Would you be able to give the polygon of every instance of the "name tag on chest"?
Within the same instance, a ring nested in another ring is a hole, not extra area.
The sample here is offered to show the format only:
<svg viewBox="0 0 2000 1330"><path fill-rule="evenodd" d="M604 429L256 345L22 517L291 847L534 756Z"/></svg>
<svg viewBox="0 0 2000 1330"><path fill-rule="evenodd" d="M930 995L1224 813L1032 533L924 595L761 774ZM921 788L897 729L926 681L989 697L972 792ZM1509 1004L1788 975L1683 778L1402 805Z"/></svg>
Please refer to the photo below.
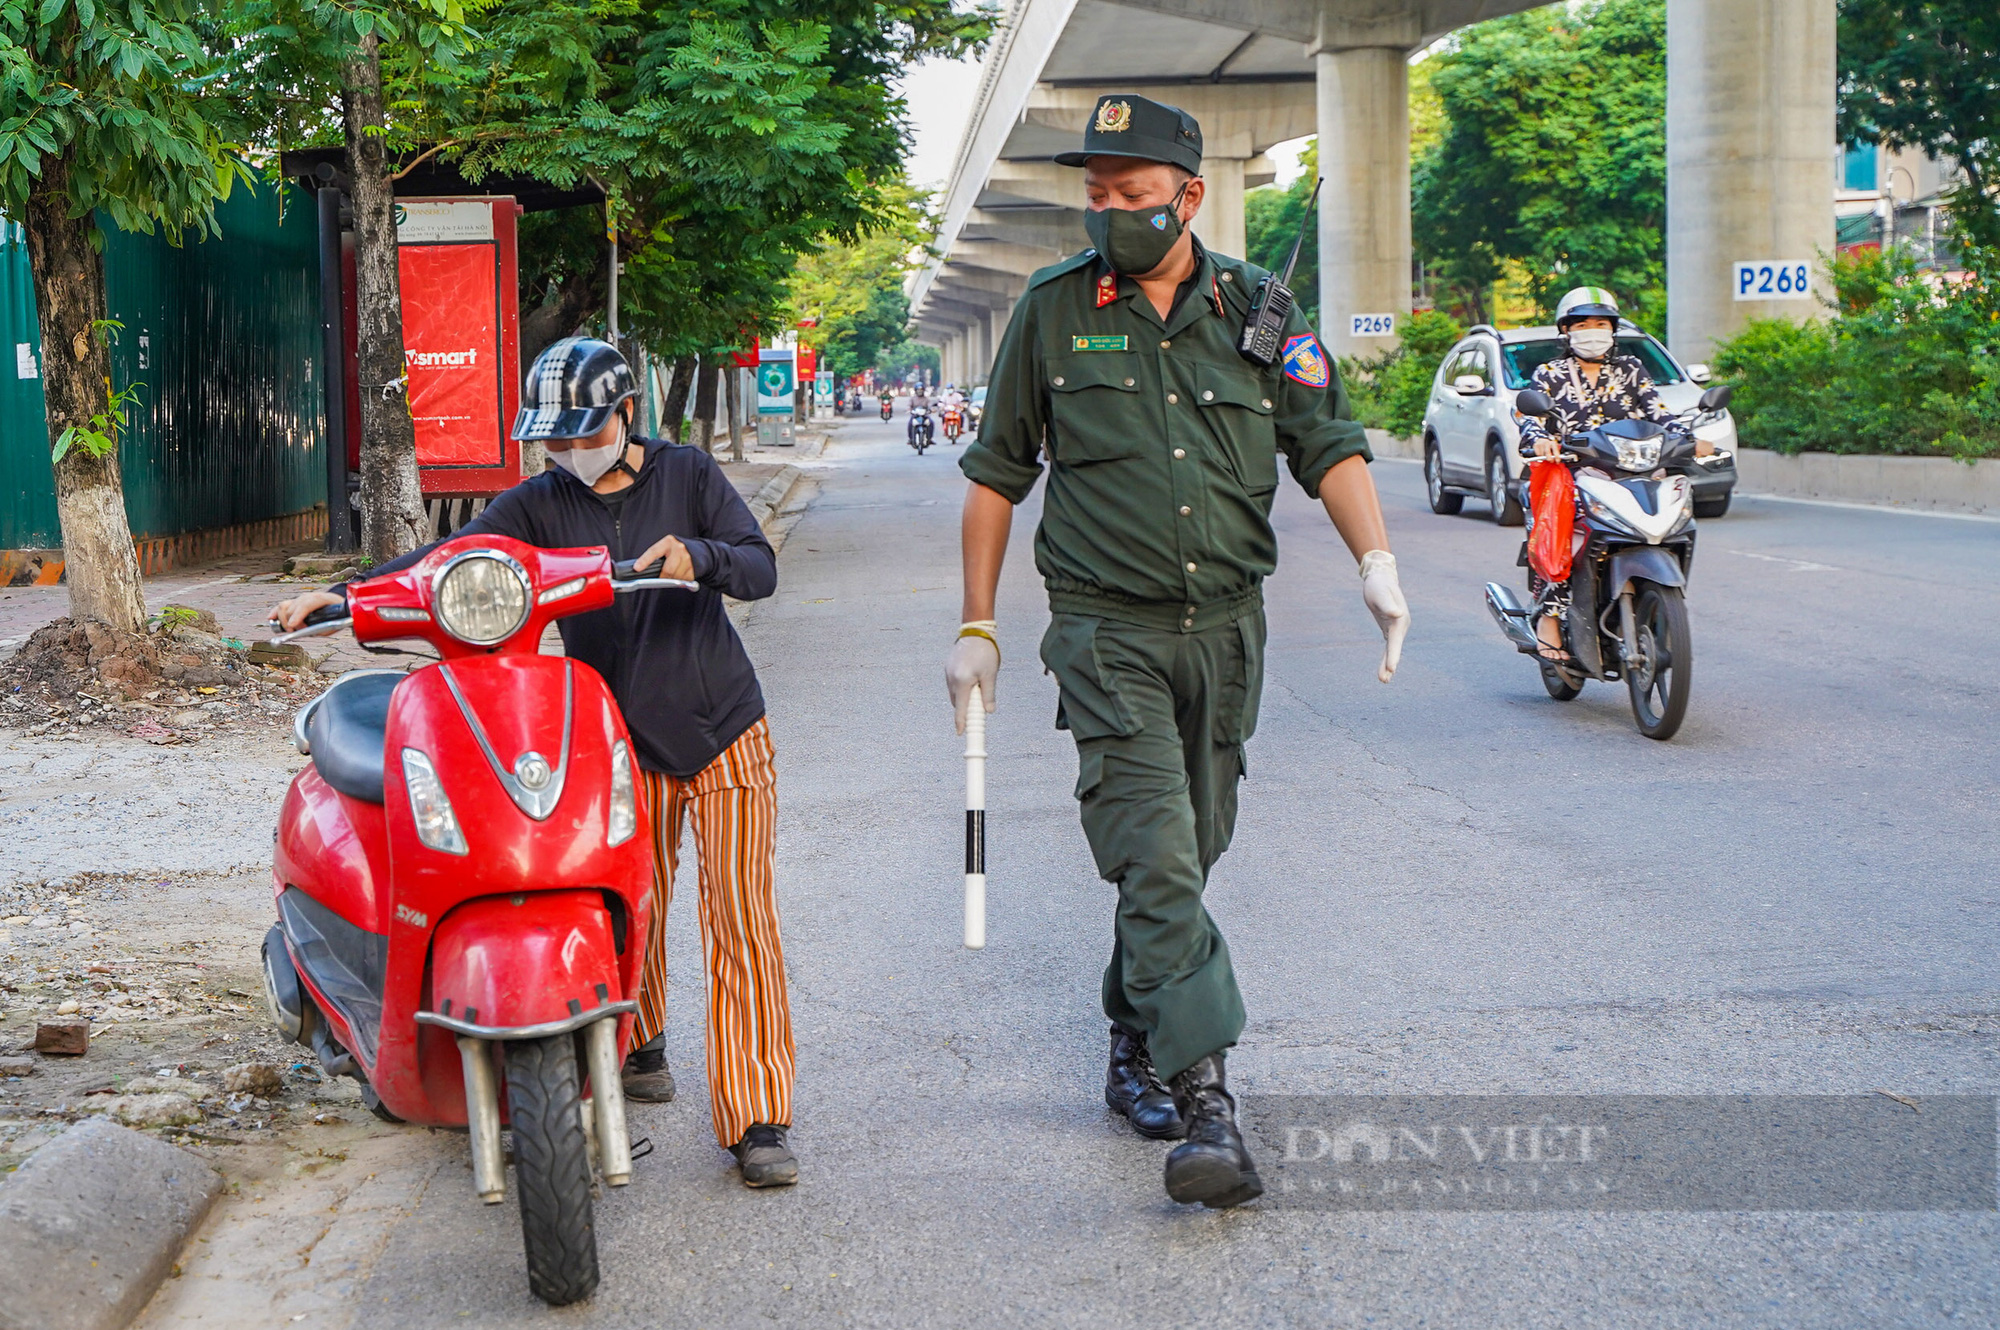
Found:
<svg viewBox="0 0 2000 1330"><path fill-rule="evenodd" d="M1072 338L1072 352L1102 351L1109 352L1123 352L1128 350L1128 339L1126 335L1077 335Z"/></svg>

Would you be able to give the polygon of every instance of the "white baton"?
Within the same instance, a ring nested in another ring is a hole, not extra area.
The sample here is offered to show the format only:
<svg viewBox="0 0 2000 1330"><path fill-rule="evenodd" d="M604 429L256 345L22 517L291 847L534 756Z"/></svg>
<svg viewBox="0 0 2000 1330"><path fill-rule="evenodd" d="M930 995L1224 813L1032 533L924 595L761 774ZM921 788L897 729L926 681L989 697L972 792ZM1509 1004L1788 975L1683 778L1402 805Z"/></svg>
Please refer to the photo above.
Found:
<svg viewBox="0 0 2000 1330"><path fill-rule="evenodd" d="M982 949L985 944L985 763L987 755L985 740L985 712L980 688L975 684L971 691L967 713L965 758L966 766L966 817L964 915L964 946L969 949Z"/></svg>

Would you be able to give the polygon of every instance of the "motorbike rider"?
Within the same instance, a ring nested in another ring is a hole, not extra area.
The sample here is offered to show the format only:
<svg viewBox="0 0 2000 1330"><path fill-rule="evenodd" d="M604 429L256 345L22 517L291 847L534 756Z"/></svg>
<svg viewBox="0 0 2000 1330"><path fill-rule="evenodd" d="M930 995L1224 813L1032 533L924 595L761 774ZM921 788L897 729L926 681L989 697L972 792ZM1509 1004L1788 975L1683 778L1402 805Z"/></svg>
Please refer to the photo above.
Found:
<svg viewBox="0 0 2000 1330"><path fill-rule="evenodd" d="M1548 421L1520 415L1520 451L1524 457L1557 457L1565 437L1620 419L1642 419L1664 424L1675 417L1661 402L1645 366L1636 355L1617 353L1616 338L1620 314L1615 296L1603 287L1572 288L1558 303L1555 324L1564 341L1564 354L1536 367L1530 384L1553 402L1556 414ZM1545 611L1535 625L1543 659L1564 663L1572 658L1564 645L1563 627L1571 604L1569 586L1564 583L1545 599ZM1548 585L1531 568L1531 592L1542 599ZM1579 527L1574 539L1579 548L1587 534ZM1698 442L1698 452L1708 452L1711 446Z"/></svg>
<svg viewBox="0 0 2000 1330"><path fill-rule="evenodd" d="M907 443L915 447L920 413L928 413L931 406L931 399L924 384L919 382L912 392L909 415L906 427Z"/></svg>
<svg viewBox="0 0 2000 1330"><path fill-rule="evenodd" d="M655 885L636 1030L622 1079L626 1097L648 1103L672 1100L675 1085L665 1059L665 924L684 822L691 814L697 843L701 927L708 967L708 1076L717 1141L736 1156L746 1186L788 1186L797 1179L797 1161L788 1143L795 1058L773 876L776 794L772 746L761 688L722 600L768 598L776 586L775 553L734 485L706 451L633 434L639 386L625 358L607 342L572 336L547 347L530 370L512 437L543 442L551 468L504 491L455 535L493 533L545 548L608 546L615 560L637 549L640 568L660 560L659 576L699 582L699 593L652 592L616 607L560 620L565 653L598 669L612 689L629 728L654 826ZM272 613L289 630L315 610L345 601L344 585L291 597ZM435 547L435 542L370 570L375 577L413 565Z"/></svg>

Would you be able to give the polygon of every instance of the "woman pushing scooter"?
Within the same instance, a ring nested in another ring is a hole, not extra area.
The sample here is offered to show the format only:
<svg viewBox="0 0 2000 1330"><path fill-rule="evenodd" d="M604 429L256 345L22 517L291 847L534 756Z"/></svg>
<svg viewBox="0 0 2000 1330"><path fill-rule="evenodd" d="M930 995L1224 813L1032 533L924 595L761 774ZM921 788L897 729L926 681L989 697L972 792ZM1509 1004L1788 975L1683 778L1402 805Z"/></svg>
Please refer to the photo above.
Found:
<svg viewBox="0 0 2000 1330"><path fill-rule="evenodd" d="M650 1103L672 1100L675 1087L664 1058L665 994L664 928L684 820L692 816L698 850L700 916L708 968L708 1074L714 1130L752 1188L795 1183L798 1163L789 1145L794 1049L774 887L775 772L765 705L753 667L723 607L724 595L745 601L769 597L776 585L775 553L729 479L703 450L631 435L638 385L622 354L604 341L568 337L545 349L528 374L513 438L543 442L552 468L502 493L453 537L503 535L546 550L601 546L616 560L699 585L696 594L646 594L559 622L566 654L603 675L630 731L653 827L654 887L636 1032L622 1078L625 1097ZM289 630L345 597L338 587L295 597L278 606L273 617ZM372 569L371 580L416 565L433 545Z"/></svg>

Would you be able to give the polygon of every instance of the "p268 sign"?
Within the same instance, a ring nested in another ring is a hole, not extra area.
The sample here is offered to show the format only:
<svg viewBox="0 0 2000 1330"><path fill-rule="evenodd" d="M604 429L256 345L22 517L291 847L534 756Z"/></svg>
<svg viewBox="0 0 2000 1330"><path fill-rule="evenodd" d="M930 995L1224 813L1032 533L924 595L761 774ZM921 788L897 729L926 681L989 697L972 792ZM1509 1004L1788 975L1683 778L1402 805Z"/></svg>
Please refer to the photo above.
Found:
<svg viewBox="0 0 2000 1330"><path fill-rule="evenodd" d="M1805 299L1811 296L1808 264L1802 261L1765 260L1761 261L1736 261L1733 266L1732 291L1735 301L1752 301Z"/></svg>

